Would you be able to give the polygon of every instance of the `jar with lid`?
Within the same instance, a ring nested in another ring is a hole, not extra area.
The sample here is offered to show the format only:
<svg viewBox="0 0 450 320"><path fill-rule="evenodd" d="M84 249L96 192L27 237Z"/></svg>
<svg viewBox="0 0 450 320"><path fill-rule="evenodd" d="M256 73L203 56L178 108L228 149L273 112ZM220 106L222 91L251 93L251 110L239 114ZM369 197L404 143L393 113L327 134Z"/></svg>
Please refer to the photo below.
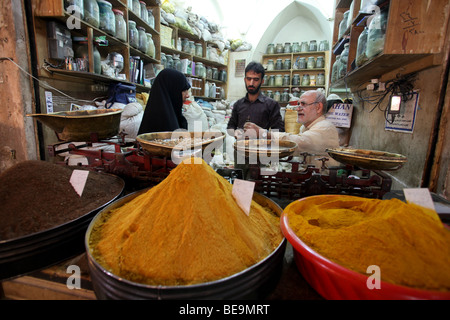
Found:
<svg viewBox="0 0 450 320"><path fill-rule="evenodd" d="M167 59L165 53L161 52L161 60L160 58L161 62L160 60L161 66L162 64L165 69L167 66Z"/></svg>
<svg viewBox="0 0 450 320"><path fill-rule="evenodd" d="M127 33L126 24L123 11L116 9L112 9L115 16L116 37L124 42L128 41L127 40Z"/></svg>
<svg viewBox="0 0 450 320"><path fill-rule="evenodd" d="M325 77L324 73L319 73L317 76L317 85L321 86L324 85L325 85Z"/></svg>
<svg viewBox="0 0 450 320"><path fill-rule="evenodd" d="M133 0L132 3L132 12L139 17L141 16L141 11L140 13L141 8L140 1L138 0Z"/></svg>
<svg viewBox="0 0 450 320"><path fill-rule="evenodd" d="M128 21L129 33L129 44L133 47L137 49L139 46L139 33L136 27L136 22L132 20L130 20Z"/></svg>
<svg viewBox="0 0 450 320"><path fill-rule="evenodd" d="M290 97L289 96L289 89L284 89L282 94L281 95L281 102L289 102Z"/></svg>
<svg viewBox="0 0 450 320"><path fill-rule="evenodd" d="M143 1L139 1L140 5L140 18L145 22L148 24L148 11L146 5L147 4Z"/></svg>
<svg viewBox="0 0 450 320"><path fill-rule="evenodd" d="M155 19L153 14L153 10L151 9L147 9L148 15L148 25L154 29L155 27Z"/></svg>
<svg viewBox="0 0 450 320"><path fill-rule="evenodd" d="M272 90L268 90L266 91L267 97L274 99L272 98L274 98L274 94Z"/></svg>
<svg viewBox="0 0 450 320"><path fill-rule="evenodd" d="M300 46L299 42L293 42L292 47L292 51L293 53L297 53L300 52Z"/></svg>
<svg viewBox="0 0 450 320"><path fill-rule="evenodd" d="M279 74L278 73L275 77L275 86L280 87L283 85L283 75Z"/></svg>
<svg viewBox="0 0 450 320"><path fill-rule="evenodd" d="M98 28L99 26L100 21L99 14L99 8L98 4L96 0L84 0L84 16L83 20L95 27Z"/></svg>
<svg viewBox="0 0 450 320"><path fill-rule="evenodd" d="M304 57L300 57L298 60L298 65L297 63L298 69L306 69L307 65L306 62L306 58Z"/></svg>
<svg viewBox="0 0 450 320"><path fill-rule="evenodd" d="M147 38L145 30L143 27L139 26L140 27L137 27L139 35L138 49L143 52L146 53L147 49Z"/></svg>
<svg viewBox="0 0 450 320"><path fill-rule="evenodd" d="M277 59L275 65L275 70L282 70L283 68L283 64L282 59Z"/></svg>
<svg viewBox="0 0 450 320"><path fill-rule="evenodd" d="M300 78L299 74L294 74L292 81L292 85L296 86L300 85Z"/></svg>
<svg viewBox="0 0 450 320"><path fill-rule="evenodd" d="M115 16L112 10L112 5L109 1L98 0L99 10L99 28L109 34L113 36L115 36L116 31L115 28Z"/></svg>
<svg viewBox="0 0 450 320"><path fill-rule="evenodd" d="M355 61L356 66L360 66L367 62L368 60L366 53L368 31L368 29L366 26L358 38L357 49Z"/></svg>
<svg viewBox="0 0 450 320"><path fill-rule="evenodd" d="M345 76L347 72L348 59L349 51L349 43L347 43L344 45L344 49L342 52L340 56L340 65L338 73L338 78L341 78Z"/></svg>
<svg viewBox="0 0 450 320"><path fill-rule="evenodd" d="M309 44L309 51L312 52L317 51L317 41L315 40L311 40Z"/></svg>
<svg viewBox="0 0 450 320"><path fill-rule="evenodd" d="M289 86L290 84L290 75L288 74L286 75L284 75L283 80L283 81L282 85L285 86Z"/></svg>
<svg viewBox="0 0 450 320"><path fill-rule="evenodd" d="M316 61L314 56L309 56L311 57L308 57L307 65L307 69L312 69L316 68Z"/></svg>
<svg viewBox="0 0 450 320"><path fill-rule="evenodd" d="M283 65L283 69L287 70L291 69L291 59L285 59Z"/></svg>
<svg viewBox="0 0 450 320"><path fill-rule="evenodd" d="M284 46L284 53L291 53L292 51L291 43L290 42L286 42Z"/></svg>
<svg viewBox="0 0 450 320"><path fill-rule="evenodd" d="M301 42L300 52L308 52L309 50L309 46L307 42L306 41L302 41L304 42Z"/></svg>
<svg viewBox="0 0 450 320"><path fill-rule="evenodd" d="M189 45L189 49L188 53L191 55L195 55L195 42L190 40L188 41Z"/></svg>
<svg viewBox="0 0 450 320"><path fill-rule="evenodd" d="M302 81L301 85L304 86L310 86L310 78L309 74L304 74L302 77Z"/></svg>
<svg viewBox="0 0 450 320"><path fill-rule="evenodd" d="M146 33L147 41L147 49L146 54L151 57L154 58L155 58L156 54L156 50L152 36L150 33Z"/></svg>
<svg viewBox="0 0 450 320"><path fill-rule="evenodd" d="M331 75L331 80L330 78L331 83L337 82L335 81L338 80L338 74L340 63L340 55L337 55L336 58L335 62L333 63Z"/></svg>
<svg viewBox="0 0 450 320"><path fill-rule="evenodd" d="M318 51L328 51L329 49L329 44L328 40L321 40L319 44Z"/></svg>
<svg viewBox="0 0 450 320"><path fill-rule="evenodd" d="M343 20L340 22L339 27L338 37L339 39L342 38L346 31L348 27L348 17L350 13L350 11L348 10L344 12L343 16Z"/></svg>
<svg viewBox="0 0 450 320"><path fill-rule="evenodd" d="M318 56L316 60L316 68L324 68L324 57L322 56Z"/></svg>
<svg viewBox="0 0 450 320"><path fill-rule="evenodd" d="M218 69L214 67L212 69L212 79L217 80L219 79L219 76Z"/></svg>
<svg viewBox="0 0 450 320"><path fill-rule="evenodd" d="M64 7L66 11L70 14L74 13L74 11L77 12L79 12L81 20L82 19L84 19L84 1L82 0L65 0L64 3ZM70 8L68 7L72 7L71 10L67 10Z"/></svg>
<svg viewBox="0 0 450 320"><path fill-rule="evenodd" d="M203 56L203 47L201 43L195 43L195 55L201 57Z"/></svg>
<svg viewBox="0 0 450 320"><path fill-rule="evenodd" d="M278 91L275 91L273 99L278 102L280 102L281 98L281 94L280 91L276 90Z"/></svg>
<svg viewBox="0 0 450 320"><path fill-rule="evenodd" d="M208 66L206 68L206 78L211 79L212 79L212 68Z"/></svg>
<svg viewBox="0 0 450 320"><path fill-rule="evenodd" d="M300 93L298 88L294 88L293 90L292 88L292 96L298 98L300 97Z"/></svg>
<svg viewBox="0 0 450 320"><path fill-rule="evenodd" d="M266 51L267 54L274 54L275 52L275 47L273 43L269 43L271 44L268 44Z"/></svg>
<svg viewBox="0 0 450 320"><path fill-rule="evenodd" d="M223 82L226 82L227 80L227 71L223 69L221 71L220 69L219 76L219 80Z"/></svg>
<svg viewBox="0 0 450 320"><path fill-rule="evenodd" d="M268 62L267 67L267 71L273 71L274 69L274 63L273 59L269 59Z"/></svg>
<svg viewBox="0 0 450 320"><path fill-rule="evenodd" d="M173 56L169 54L166 54L166 67L169 68L173 68Z"/></svg>
<svg viewBox="0 0 450 320"><path fill-rule="evenodd" d="M78 47L75 52L75 57L78 58L83 59L85 62L85 68L80 69L79 71L84 71L91 72L99 74L101 73L101 57L99 52L96 46L94 44L93 46L94 70L89 70L89 51L88 42L86 41L81 41L79 46Z"/></svg>
<svg viewBox="0 0 450 320"><path fill-rule="evenodd" d="M275 86L275 77L274 75L270 75L269 77L268 86L271 87Z"/></svg>
<svg viewBox="0 0 450 320"><path fill-rule="evenodd" d="M384 50L385 37L388 11L386 10L382 10L379 12L374 14L368 28L367 44L366 51L367 58L370 60L379 54Z"/></svg>
<svg viewBox="0 0 450 320"><path fill-rule="evenodd" d="M180 70L182 70L180 57L178 55L174 55L173 58L173 63L174 69L180 72L182 71Z"/></svg>
<svg viewBox="0 0 450 320"><path fill-rule="evenodd" d="M282 43L277 43L275 51L275 53L280 54L278 53L283 53L284 51L284 47Z"/></svg>
<svg viewBox="0 0 450 320"><path fill-rule="evenodd" d="M206 69L204 67L203 63L199 62L197 62L195 68L195 72L196 76L204 78L206 77Z"/></svg>

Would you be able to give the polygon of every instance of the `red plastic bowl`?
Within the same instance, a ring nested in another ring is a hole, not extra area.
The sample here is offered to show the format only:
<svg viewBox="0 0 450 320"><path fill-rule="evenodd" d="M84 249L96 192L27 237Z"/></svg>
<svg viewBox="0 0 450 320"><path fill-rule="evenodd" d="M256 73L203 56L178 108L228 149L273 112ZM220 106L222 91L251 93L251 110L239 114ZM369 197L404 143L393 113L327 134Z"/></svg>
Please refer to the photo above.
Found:
<svg viewBox="0 0 450 320"><path fill-rule="evenodd" d="M368 276L356 272L342 266L322 256L305 244L294 232L289 226L287 214L283 213L281 217L281 230L286 238L293 247L295 263L305 279L320 295L326 299L335 300L391 300L414 299L450 300L450 292L444 292L421 290L380 281L380 289L369 289L366 284Z"/></svg>

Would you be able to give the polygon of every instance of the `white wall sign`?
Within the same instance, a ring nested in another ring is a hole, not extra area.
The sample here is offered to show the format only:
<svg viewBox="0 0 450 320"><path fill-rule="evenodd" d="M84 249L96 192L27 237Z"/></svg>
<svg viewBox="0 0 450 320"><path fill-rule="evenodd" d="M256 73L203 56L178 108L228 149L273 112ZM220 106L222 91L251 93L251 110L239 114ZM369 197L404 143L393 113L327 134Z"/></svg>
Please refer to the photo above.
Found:
<svg viewBox="0 0 450 320"><path fill-rule="evenodd" d="M352 115L353 109L353 104L346 104L342 103L340 104L335 104L331 106L329 110L325 116L327 120L331 122L337 127L346 128L350 128L351 124Z"/></svg>
<svg viewBox="0 0 450 320"><path fill-rule="evenodd" d="M385 130L390 131L403 132L408 133L412 133L414 128L415 121L417 109L419 98L419 93L415 92L412 99L401 103L400 114L396 115L393 122L390 114L387 115L388 118L385 123Z"/></svg>

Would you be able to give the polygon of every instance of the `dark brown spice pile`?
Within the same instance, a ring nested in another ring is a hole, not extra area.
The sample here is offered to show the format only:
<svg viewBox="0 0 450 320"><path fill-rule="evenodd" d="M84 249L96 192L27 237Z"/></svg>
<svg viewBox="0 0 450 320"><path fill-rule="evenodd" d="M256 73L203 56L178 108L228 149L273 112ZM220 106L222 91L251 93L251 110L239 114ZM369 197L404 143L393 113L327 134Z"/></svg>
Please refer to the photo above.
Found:
<svg viewBox="0 0 450 320"><path fill-rule="evenodd" d="M71 221L101 207L119 195L123 189L123 182L120 178L110 175L90 171L81 198L75 191L69 181L72 174L72 168L37 160L31 160L19 163L0 174L0 240L7 240L31 234L52 228Z"/></svg>

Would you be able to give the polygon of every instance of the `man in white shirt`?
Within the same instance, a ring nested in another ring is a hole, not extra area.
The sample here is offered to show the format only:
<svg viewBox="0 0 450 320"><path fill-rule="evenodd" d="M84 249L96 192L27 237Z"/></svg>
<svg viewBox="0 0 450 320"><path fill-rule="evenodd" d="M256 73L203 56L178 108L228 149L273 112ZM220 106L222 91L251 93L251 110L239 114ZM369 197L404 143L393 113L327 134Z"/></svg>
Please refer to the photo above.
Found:
<svg viewBox="0 0 450 320"><path fill-rule="evenodd" d="M306 92L300 97L297 108L298 116L298 122L302 124L298 134L291 134L283 132L274 132L268 131L254 124L249 122L245 124L244 129L246 132L252 130L256 131L257 136L261 138L287 140L296 142L298 146L293 156L298 156L306 152L312 156L307 157L308 164L313 164L320 167L321 163L316 160L324 156L329 157L326 151L327 148L335 148L339 147L339 139L338 132L335 126L324 117L327 111L327 101L326 97L321 91L311 90ZM338 163L330 158L326 165L337 165Z"/></svg>

